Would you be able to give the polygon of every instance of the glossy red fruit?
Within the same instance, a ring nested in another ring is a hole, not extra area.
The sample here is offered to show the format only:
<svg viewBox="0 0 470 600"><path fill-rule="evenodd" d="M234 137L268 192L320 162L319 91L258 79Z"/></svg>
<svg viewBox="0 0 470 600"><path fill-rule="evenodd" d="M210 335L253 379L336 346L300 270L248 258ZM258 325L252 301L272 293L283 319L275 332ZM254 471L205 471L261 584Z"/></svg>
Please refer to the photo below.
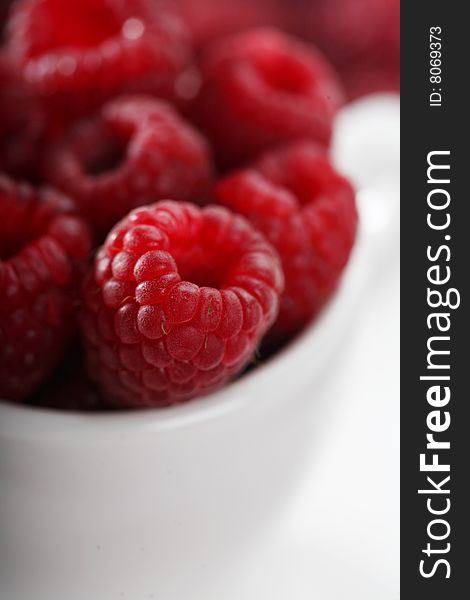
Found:
<svg viewBox="0 0 470 600"><path fill-rule="evenodd" d="M69 195L73 200L77 209L93 227L99 238L103 238L114 224L133 208L169 197L179 200L203 203L212 185L212 163L209 146L201 135L181 118L169 104L147 96L130 96L120 98L106 103L98 117L79 123L49 151L44 170L45 179Z"/></svg>
<svg viewBox="0 0 470 600"><path fill-rule="evenodd" d="M89 232L85 223L71 213L71 204L66 198L51 190L36 190L24 184L20 185L0 175L0 398L18 401L24 400L42 382L62 356L66 345L75 328L78 286L91 248Z"/></svg>
<svg viewBox="0 0 470 600"><path fill-rule="evenodd" d="M156 407L179 403L218 388L243 369L252 357L261 339L277 316L279 297L283 287L283 277L278 257L274 249L246 220L222 207L210 206L201 209L189 203L163 201L134 211L114 228L96 257L94 272L85 284L82 328L90 372L113 407Z"/></svg>
<svg viewBox="0 0 470 600"><path fill-rule="evenodd" d="M300 331L307 322L315 317L331 296L349 257L355 238L357 219L354 192L349 182L337 173L322 149L309 142L295 144L266 154L251 168L233 173L222 179L216 189L216 197L220 203L249 219L266 237L278 251L282 261L286 284L278 318L270 333L271 339L282 340Z"/></svg>
<svg viewBox="0 0 470 600"><path fill-rule="evenodd" d="M336 77L325 59L312 47L274 29L262 28L225 38L209 46L202 59L202 88L195 106L195 118L214 146L218 162L224 167L236 165L256 156L260 152L276 145L301 138L311 138L321 145L329 146L333 118L342 101L342 92Z"/></svg>
<svg viewBox="0 0 470 600"><path fill-rule="evenodd" d="M291 28L297 34L318 45L338 70L350 99L369 93L383 91L398 91L400 84L400 0L297 0L291 10Z"/></svg>
<svg viewBox="0 0 470 600"><path fill-rule="evenodd" d="M169 4L175 7L190 29L195 46L199 49L203 48L209 43L219 38L239 32L245 29L260 26L283 26L285 10L283 0L238 0L234 2L227 0L169 0Z"/></svg>
<svg viewBox="0 0 470 600"><path fill-rule="evenodd" d="M188 32L182 22L170 11L161 9L154 0L83 0L70 2L62 0L21 0L15 4L9 24L8 49L19 65L26 80L43 96L47 98L51 113L55 118L84 113L99 106L108 99L120 93L148 93L178 101L189 91L186 80L192 69L190 62L192 58Z"/></svg>

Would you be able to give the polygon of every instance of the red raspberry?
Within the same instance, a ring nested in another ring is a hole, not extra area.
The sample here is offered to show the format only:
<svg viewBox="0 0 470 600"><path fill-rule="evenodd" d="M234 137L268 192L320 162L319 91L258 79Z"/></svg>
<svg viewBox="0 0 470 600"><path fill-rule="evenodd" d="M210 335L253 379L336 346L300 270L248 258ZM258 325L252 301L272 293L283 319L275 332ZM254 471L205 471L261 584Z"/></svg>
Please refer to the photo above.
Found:
<svg viewBox="0 0 470 600"><path fill-rule="evenodd" d="M256 29L221 40L209 47L202 61L203 84L195 108L195 117L214 145L219 162L225 167L237 164L276 144L301 138L311 138L326 146L330 140L333 116L341 103L341 92L335 76L326 62L312 47L302 43L274 29Z"/></svg>
<svg viewBox="0 0 470 600"><path fill-rule="evenodd" d="M303 31L331 57L335 64L344 65L384 57L399 59L400 47L400 0L316 0L312 2L308 0L298 12L298 17L303 27ZM305 8L308 12L312 18L306 18Z"/></svg>
<svg viewBox="0 0 470 600"><path fill-rule="evenodd" d="M399 90L400 58L400 0L300 0L297 10L292 12L296 21L293 28L296 32L317 44L340 72L350 98L375 91Z"/></svg>
<svg viewBox="0 0 470 600"><path fill-rule="evenodd" d="M202 136L194 129L184 122L170 106L153 98L142 96L122 97L108 103L103 108L99 117L80 124L53 149L46 161L45 178L72 197L79 211L95 228L100 236L106 234L113 225L133 208L169 197L179 200L203 201L211 186L212 172L209 148Z"/></svg>
<svg viewBox="0 0 470 600"><path fill-rule="evenodd" d="M82 331L87 348L90 371L113 407L157 407L181 402L220 387L247 364L261 339L276 317L283 278L277 253L246 220L222 207L210 206L201 209L189 203L163 201L135 210L114 228L96 257L94 274L88 278L84 292L85 309L82 318Z"/></svg>
<svg viewBox="0 0 470 600"><path fill-rule="evenodd" d="M38 160L45 124L45 118L42 108L30 89L16 72L9 59L4 55L0 55L0 170L22 179L35 179L38 169Z"/></svg>
<svg viewBox="0 0 470 600"><path fill-rule="evenodd" d="M386 63L379 61L375 65L371 60L367 63L361 63L357 65L351 65L341 68L340 72L349 100L353 100L369 94L381 92L399 92L400 88L400 77L399 60L396 64L392 62Z"/></svg>
<svg viewBox="0 0 470 600"><path fill-rule="evenodd" d="M90 241L87 227L81 220L68 213L71 206L67 199L50 190L36 190L26 185L19 185L0 175L0 317L0 398L12 400L22 400L40 384L61 357L65 345L74 329L77 280L83 269L85 260L90 250Z"/></svg>
<svg viewBox="0 0 470 600"><path fill-rule="evenodd" d="M9 26L9 50L18 60L26 79L42 94L46 97L54 112L63 109L66 113L79 114L99 106L107 99L119 93L149 93L174 99L188 92L186 82L191 55L188 33L179 19L169 12L158 9L154 0L20 0L14 7Z"/></svg>
<svg viewBox="0 0 470 600"><path fill-rule="evenodd" d="M169 0L170 3L176 6L179 13L188 24L191 31L193 42L198 49L220 37L236 33L245 29L257 26L275 25L282 25L284 13L283 0L237 0L236 3L230 0L177 0Z"/></svg>
<svg viewBox="0 0 470 600"><path fill-rule="evenodd" d="M350 184L334 170L323 150L309 142L300 142L293 145L264 155L253 169L243 170L227 176L217 185L216 196L221 203L248 218L267 238L276 248L281 256L286 282L286 288L281 300L279 317L273 328L271 337L279 339L295 334L319 311L331 295L347 262L355 237L357 218L354 193Z"/></svg>

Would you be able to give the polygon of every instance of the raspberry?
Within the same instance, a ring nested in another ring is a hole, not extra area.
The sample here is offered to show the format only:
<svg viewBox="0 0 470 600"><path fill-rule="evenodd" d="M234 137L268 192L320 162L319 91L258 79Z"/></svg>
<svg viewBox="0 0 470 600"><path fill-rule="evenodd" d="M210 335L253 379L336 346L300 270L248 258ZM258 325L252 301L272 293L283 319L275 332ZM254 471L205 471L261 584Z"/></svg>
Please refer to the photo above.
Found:
<svg viewBox="0 0 470 600"><path fill-rule="evenodd" d="M36 190L24 184L18 185L4 176L0 176L0 319L0 398L23 401L44 379L61 357L65 346L74 329L74 311L76 302L77 280L81 274L90 248L90 241L87 227L81 220L69 213L71 205L67 199L50 190Z"/></svg>
<svg viewBox="0 0 470 600"><path fill-rule="evenodd" d="M303 7L309 11L312 18L305 18L305 11L299 11L298 15L304 28L304 32L327 53L335 63L345 65L368 59L374 60L378 55L399 58L400 42L400 0L314 0Z"/></svg>
<svg viewBox="0 0 470 600"><path fill-rule="evenodd" d="M149 93L178 100L179 95L187 92L186 80L191 70L190 64L191 56L188 34L183 24L171 12L158 9L154 0L83 0L70 2L62 0L20 0L14 7L9 25L8 49L17 59L27 80L48 100L53 112L63 111L68 114L81 114L99 106L106 100L120 93Z"/></svg>
<svg viewBox="0 0 470 600"><path fill-rule="evenodd" d="M340 73L349 99L353 100L369 94L381 92L399 92L400 88L400 75L399 62L384 63L379 60L375 65L373 61L356 65L349 65L341 69Z"/></svg>
<svg viewBox="0 0 470 600"><path fill-rule="evenodd" d="M188 24L191 31L193 42L198 49L215 39L241 31L250 27L272 25L281 25L283 21L282 1L276 0L239 0L235 3L227 0L178 0L170 0L177 8L178 12Z"/></svg>
<svg viewBox="0 0 470 600"><path fill-rule="evenodd" d="M308 2L302 1L298 11L294 11L297 22L294 26L295 31L318 45L339 71L348 93L349 98L376 91L399 89L400 62L400 0L309 0Z"/></svg>
<svg viewBox="0 0 470 600"><path fill-rule="evenodd" d="M15 177L26 179L35 179L37 175L38 158L45 125L45 117L41 106L29 88L15 71L11 61L4 55L0 55L0 171L6 172Z"/></svg>
<svg viewBox="0 0 470 600"><path fill-rule="evenodd" d="M84 290L84 309L82 317L82 333L85 341L90 371L113 407L156 407L178 403L218 388L242 369L251 358L261 338L276 318L283 278L277 253L246 220L222 207L210 206L201 209L192 204L170 201L161 201L133 211L112 230L96 257L94 273L88 277Z"/></svg>
<svg viewBox="0 0 470 600"><path fill-rule="evenodd" d="M112 226L132 208L170 197L174 199L201 202L210 189L212 176L211 160L208 145L199 133L183 121L169 105L153 98L142 96L130 96L111 101L104 106L99 117L81 123L52 150L46 160L45 178L73 198L79 211L95 228L100 237L107 233Z"/></svg>
<svg viewBox="0 0 470 600"><path fill-rule="evenodd" d="M331 295L347 262L355 237L357 218L354 193L350 184L334 170L323 150L310 142L299 142L285 148L271 152L262 157L254 168L239 171L229 175L220 181L216 189L216 196L220 203L245 216L260 230L279 252L283 265L286 282L286 288L281 300L280 312L271 334L271 339L280 340L296 333L313 317L318 313Z"/></svg>
<svg viewBox="0 0 470 600"><path fill-rule="evenodd" d="M218 41L209 47L202 61L203 82L201 91L195 105L195 117L215 147L217 157L222 166L233 166L276 144L300 138L311 138L326 146L330 141L333 116L341 103L341 91L334 75L326 62L313 47L302 43L274 29L256 29Z"/></svg>

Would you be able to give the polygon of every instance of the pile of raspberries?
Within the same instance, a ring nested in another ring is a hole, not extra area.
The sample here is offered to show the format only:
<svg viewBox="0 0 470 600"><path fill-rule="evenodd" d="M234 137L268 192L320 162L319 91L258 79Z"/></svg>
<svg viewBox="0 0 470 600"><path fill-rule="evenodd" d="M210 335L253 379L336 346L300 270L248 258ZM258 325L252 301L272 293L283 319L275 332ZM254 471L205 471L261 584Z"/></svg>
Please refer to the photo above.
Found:
<svg viewBox="0 0 470 600"><path fill-rule="evenodd" d="M333 167L328 156L333 122L345 94L333 68L316 48L275 28L259 27L220 37L201 47L193 45L190 30L172 3L155 0L16 0L9 13L0 50L0 399L72 409L115 409L169 406L209 393L244 371L256 357L279 348L310 324L333 295L354 243L357 221L354 188Z"/></svg>

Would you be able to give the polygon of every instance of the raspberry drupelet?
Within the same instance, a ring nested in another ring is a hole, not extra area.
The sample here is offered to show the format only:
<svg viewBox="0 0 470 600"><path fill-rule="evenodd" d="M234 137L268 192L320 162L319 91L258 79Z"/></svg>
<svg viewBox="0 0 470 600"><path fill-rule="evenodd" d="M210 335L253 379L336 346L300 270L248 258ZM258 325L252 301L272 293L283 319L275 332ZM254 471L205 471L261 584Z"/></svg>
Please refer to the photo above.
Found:
<svg viewBox="0 0 470 600"><path fill-rule="evenodd" d="M7 50L17 59L26 80L42 95L47 98L52 113L63 112L70 115L81 114L99 106L106 100L120 93L148 93L178 101L180 91L185 89L184 80L192 70L192 55L189 35L184 24L170 11L161 9L153 0L20 0L14 6L8 28Z"/></svg>
<svg viewBox="0 0 470 600"><path fill-rule="evenodd" d="M202 59L202 87L194 108L194 117L214 146L219 163L223 167L236 166L275 145L301 138L310 138L327 147L330 141L333 118L342 101L342 94L338 81L326 61L313 47L303 43L275 29L260 28L225 38L210 45Z"/></svg>
<svg viewBox="0 0 470 600"><path fill-rule="evenodd" d="M342 271L346 264L354 242L357 224L357 216L354 191L349 182L336 172L323 150L310 142L298 142L282 149L266 153L252 168L235 172L222 179L216 187L216 197L220 203L248 218L266 237L278 251L282 261L286 283L285 291L281 299L279 316L270 333L271 340L281 341L295 334L320 311L330 297L338 282Z"/></svg>
<svg viewBox="0 0 470 600"><path fill-rule="evenodd" d="M203 203L212 185L212 163L209 146L201 135L181 118L171 106L166 103L147 96L127 96L105 103L99 116L79 123L51 149L45 162L44 175L45 179L69 195L74 201L78 210L94 228L99 238L103 239L113 225L133 208L169 197L179 200Z"/></svg>
<svg viewBox="0 0 470 600"><path fill-rule="evenodd" d="M25 184L17 184L4 176L0 177L0 398L22 402L42 382L62 356L65 346L75 329L79 283L84 271L91 245L88 228L82 220L71 214L71 204L66 198L51 190L37 190Z"/></svg>
<svg viewBox="0 0 470 600"><path fill-rule="evenodd" d="M81 322L90 373L100 386L110 405L117 408L156 407L179 403L221 387L250 361L262 337L276 318L284 279L277 253L259 232L243 218L222 207L208 206L202 209L192 204L172 201L161 201L135 210L112 230L96 257L94 271L87 279L84 289L84 309Z"/></svg>

